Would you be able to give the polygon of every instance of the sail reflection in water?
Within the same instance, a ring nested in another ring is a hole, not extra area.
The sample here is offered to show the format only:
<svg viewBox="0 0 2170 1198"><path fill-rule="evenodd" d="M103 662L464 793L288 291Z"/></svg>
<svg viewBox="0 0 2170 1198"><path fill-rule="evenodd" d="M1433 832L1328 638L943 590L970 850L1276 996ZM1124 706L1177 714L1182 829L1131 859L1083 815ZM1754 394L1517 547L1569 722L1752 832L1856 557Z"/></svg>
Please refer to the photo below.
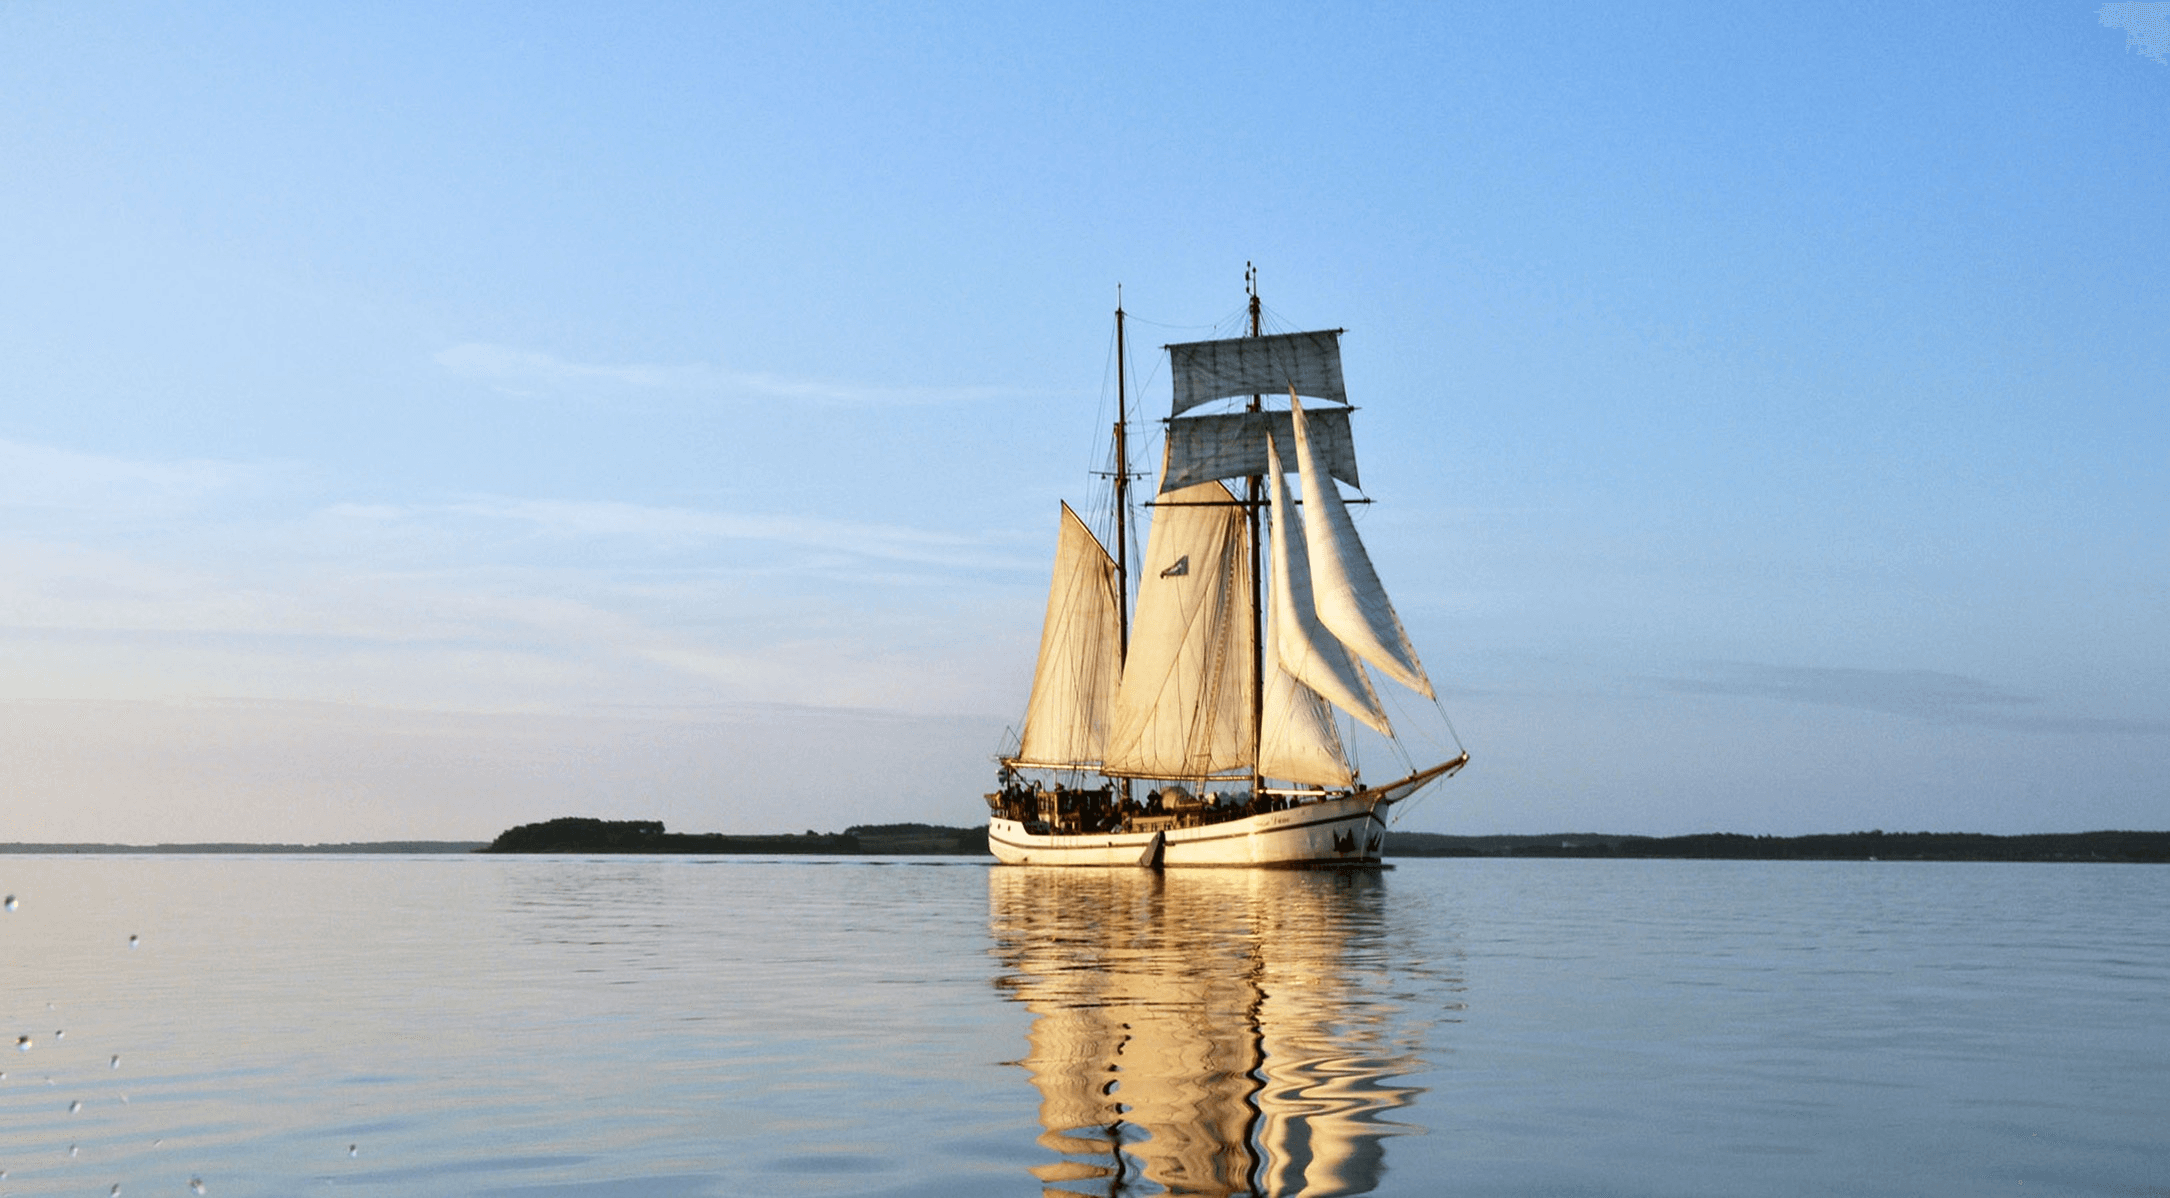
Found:
<svg viewBox="0 0 2170 1198"><path fill-rule="evenodd" d="M996 985L1035 1014L1024 1064L1040 1094L1041 1143L1063 1158L1033 1170L1052 1193L1330 1195L1368 1193L1384 1174L1384 1137L1419 1129L1392 1113L1411 1104L1421 1089L1397 1082L1422 1067L1415 1050L1434 1011L1411 1012L1397 996L1387 949L1385 878L1369 872L1087 870L1015 867L989 871L991 926L1002 969Z"/></svg>

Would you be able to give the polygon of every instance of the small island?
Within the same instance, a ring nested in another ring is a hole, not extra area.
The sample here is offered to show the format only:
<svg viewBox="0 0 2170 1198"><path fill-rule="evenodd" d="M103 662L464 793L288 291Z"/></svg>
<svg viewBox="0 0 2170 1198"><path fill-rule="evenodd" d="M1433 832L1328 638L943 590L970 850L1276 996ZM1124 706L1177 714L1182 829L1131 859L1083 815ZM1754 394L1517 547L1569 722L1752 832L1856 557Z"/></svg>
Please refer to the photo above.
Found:
<svg viewBox="0 0 2170 1198"><path fill-rule="evenodd" d="M509 829L475 852L494 853L920 855L986 854L986 828L963 828L913 823L852 826L841 833L762 834L668 833L662 821L565 817Z"/></svg>

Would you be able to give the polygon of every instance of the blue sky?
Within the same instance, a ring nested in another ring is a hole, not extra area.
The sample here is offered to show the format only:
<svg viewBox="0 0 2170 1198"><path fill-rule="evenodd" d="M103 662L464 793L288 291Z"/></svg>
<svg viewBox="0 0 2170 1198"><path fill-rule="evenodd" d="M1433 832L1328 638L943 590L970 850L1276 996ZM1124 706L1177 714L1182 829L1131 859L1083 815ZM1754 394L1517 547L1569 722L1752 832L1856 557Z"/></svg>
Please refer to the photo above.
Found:
<svg viewBox="0 0 2170 1198"><path fill-rule="evenodd" d="M1206 335L1240 309L1246 260L1282 328L1342 327L1374 557L1475 761L1402 821L1432 831L2066 830L2170 824L2170 238L2170 9L2162 5L1849 5L1099 7L14 5L0 10L0 779L8 840L474 838L555 814L662 817L681 830L769 831L887 820L976 821L993 753L1027 689L1059 498L1086 499L1099 457L1114 289L1123 285L1150 408L1168 393L1151 347Z"/></svg>

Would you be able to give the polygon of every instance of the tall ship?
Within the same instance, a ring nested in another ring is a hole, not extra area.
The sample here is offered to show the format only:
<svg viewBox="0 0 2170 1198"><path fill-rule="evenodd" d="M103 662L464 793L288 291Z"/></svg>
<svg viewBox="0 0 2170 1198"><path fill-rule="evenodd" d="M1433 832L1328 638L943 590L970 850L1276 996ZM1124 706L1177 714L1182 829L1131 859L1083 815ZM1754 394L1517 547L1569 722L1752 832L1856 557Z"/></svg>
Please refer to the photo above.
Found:
<svg viewBox="0 0 2170 1198"><path fill-rule="evenodd" d="M1061 507L1054 568L1031 695L1015 748L999 758L998 789L988 795L990 850L1004 863L1064 866L1375 866L1381 863L1390 807L1463 768L1469 756L1454 736L1452 756L1423 765L1401 745L1371 672L1438 707L1435 692L1356 532L1340 485L1360 487L1337 330L1265 334L1255 279L1250 273L1246 336L1168 345L1172 402L1143 561L1134 574L1130 557L1131 482L1124 312L1116 308L1117 407L1111 469L1114 555L1066 502ZM1335 713L1387 740L1401 775L1376 786L1363 781Z"/></svg>

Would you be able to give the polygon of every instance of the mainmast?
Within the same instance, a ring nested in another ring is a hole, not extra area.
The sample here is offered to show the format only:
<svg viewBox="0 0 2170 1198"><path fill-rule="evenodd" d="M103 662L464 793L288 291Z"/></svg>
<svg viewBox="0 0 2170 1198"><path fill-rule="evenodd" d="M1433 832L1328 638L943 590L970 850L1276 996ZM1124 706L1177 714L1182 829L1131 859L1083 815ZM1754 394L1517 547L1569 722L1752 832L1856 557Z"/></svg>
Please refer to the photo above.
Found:
<svg viewBox="0 0 2170 1198"><path fill-rule="evenodd" d="M1126 662L1129 633L1129 618L1127 552L1128 493L1127 442L1127 405L1124 314L1119 283L1118 288L1118 306L1115 311L1118 397L1118 413L1114 428L1115 454L1114 502L1117 574L1118 664Z"/></svg>
<svg viewBox="0 0 2170 1198"><path fill-rule="evenodd" d="M1260 769L1263 741L1263 703L1265 690L1260 538L1260 510L1262 503L1262 476L1254 474L1247 477L1246 516L1249 541L1251 596L1250 608L1253 657L1252 696L1252 793L1254 802L1263 788L1264 776ZM1254 338L1261 335L1261 305L1256 284L1255 266L1246 262L1246 284L1248 295L1249 335ZM1248 410L1254 413L1262 411L1262 395L1252 394Z"/></svg>

